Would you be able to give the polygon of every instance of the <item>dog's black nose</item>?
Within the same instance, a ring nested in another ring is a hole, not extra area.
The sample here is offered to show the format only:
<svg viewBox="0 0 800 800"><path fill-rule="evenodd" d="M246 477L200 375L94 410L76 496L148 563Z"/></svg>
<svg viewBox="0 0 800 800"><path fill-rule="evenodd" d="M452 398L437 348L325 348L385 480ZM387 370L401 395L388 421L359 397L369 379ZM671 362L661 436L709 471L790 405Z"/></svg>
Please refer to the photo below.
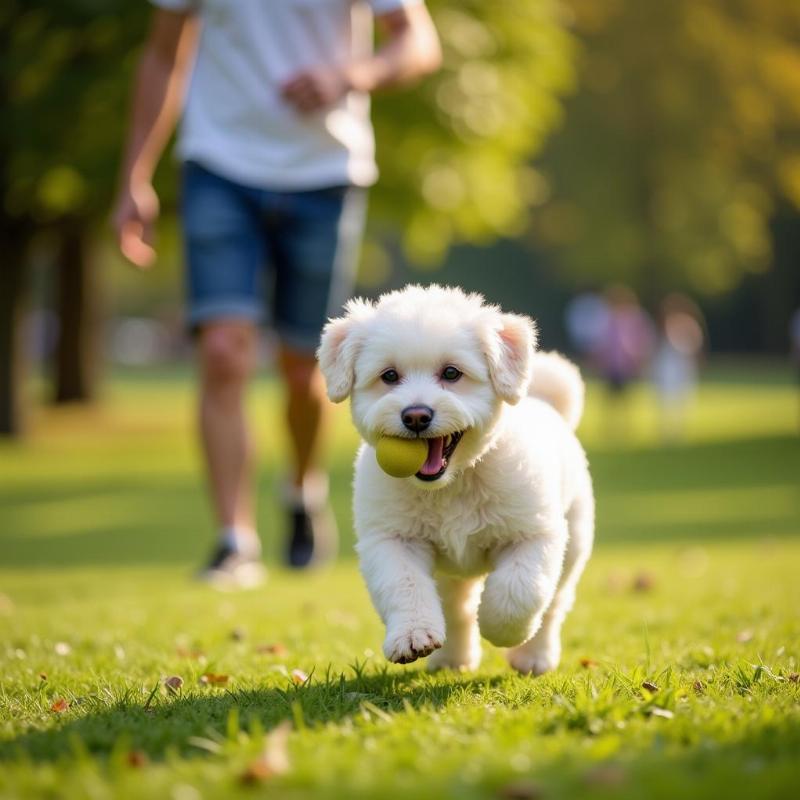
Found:
<svg viewBox="0 0 800 800"><path fill-rule="evenodd" d="M416 433L419 433L427 429L430 425L434 415L434 411L430 407L419 405L405 408L401 413L402 422L407 429Z"/></svg>

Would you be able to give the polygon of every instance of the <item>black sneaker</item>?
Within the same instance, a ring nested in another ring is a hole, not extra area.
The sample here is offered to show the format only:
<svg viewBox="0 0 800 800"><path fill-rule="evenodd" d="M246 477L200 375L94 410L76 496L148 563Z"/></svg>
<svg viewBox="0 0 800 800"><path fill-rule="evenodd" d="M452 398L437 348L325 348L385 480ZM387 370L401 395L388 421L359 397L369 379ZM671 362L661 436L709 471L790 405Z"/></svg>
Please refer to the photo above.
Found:
<svg viewBox="0 0 800 800"><path fill-rule="evenodd" d="M334 558L336 554L338 543L338 533L334 517L329 507L326 505L314 511L310 511L304 508L295 508L289 510L289 533L286 557L289 567L300 569L321 564Z"/></svg>
<svg viewBox="0 0 800 800"><path fill-rule="evenodd" d="M243 554L226 543L221 543L213 553L208 565L198 573L198 578L220 588L252 588L262 583L266 576L266 570L259 556Z"/></svg>

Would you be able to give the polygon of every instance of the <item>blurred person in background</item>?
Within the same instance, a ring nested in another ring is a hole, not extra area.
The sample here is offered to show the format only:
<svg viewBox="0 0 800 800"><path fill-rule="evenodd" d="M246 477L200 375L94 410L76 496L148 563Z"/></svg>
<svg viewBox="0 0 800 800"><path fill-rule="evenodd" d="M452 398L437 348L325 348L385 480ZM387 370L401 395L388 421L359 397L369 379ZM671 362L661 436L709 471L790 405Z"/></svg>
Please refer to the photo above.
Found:
<svg viewBox="0 0 800 800"><path fill-rule="evenodd" d="M289 525L286 553L288 564L301 568L334 554L336 535L321 458L327 402L315 358L321 328L350 295L365 217L366 188L377 179L368 99L371 91L413 80L438 68L442 55L435 29L422 0L387 0L311 2L307 0L151 0L156 7L136 77L129 130L113 217L122 253L139 268L154 263L153 234L160 206L151 179L183 106L183 118L176 150L182 163L182 213L187 267L188 322L198 341L201 434L219 537L203 576L213 581L242 585L257 583L263 575L254 504L253 447L244 412L244 389L254 369L258 324L267 317L280 339L278 367L288 393L287 423L295 462L285 491ZM372 17L384 36L380 48L372 50Z"/></svg>
<svg viewBox="0 0 800 800"><path fill-rule="evenodd" d="M595 363L607 387L610 404L607 417L609 432L616 438L624 438L629 431L630 421L624 417L626 409L622 402L631 383L641 376L651 356L654 339L653 325L649 316L639 303L634 291L625 285L617 284L605 289L604 298L606 311L597 330L597 337L592 349Z"/></svg>
<svg viewBox="0 0 800 800"><path fill-rule="evenodd" d="M650 367L651 375L658 397L662 437L666 441L674 441L683 435L687 410L693 398L697 383L699 362L705 339L702 313L697 305L687 296L677 293L671 293L664 298L659 313L657 338Z"/></svg>
<svg viewBox="0 0 800 800"><path fill-rule="evenodd" d="M621 395L633 380L640 376L651 355L654 335L652 321L640 304L633 290L623 285L613 285L607 289L604 296L606 308L602 323L598 328L597 337L593 350L604 381L612 394Z"/></svg>
<svg viewBox="0 0 800 800"><path fill-rule="evenodd" d="M564 322L570 342L582 360L591 360L593 354L607 321L608 307L601 293L593 290L587 290L578 294L569 301L565 309Z"/></svg>

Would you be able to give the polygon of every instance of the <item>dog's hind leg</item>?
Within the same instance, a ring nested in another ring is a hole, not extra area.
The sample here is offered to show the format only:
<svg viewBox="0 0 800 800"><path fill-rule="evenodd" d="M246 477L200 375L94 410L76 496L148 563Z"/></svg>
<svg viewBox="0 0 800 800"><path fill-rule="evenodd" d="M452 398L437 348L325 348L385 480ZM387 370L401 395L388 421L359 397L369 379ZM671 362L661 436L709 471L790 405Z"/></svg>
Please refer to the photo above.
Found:
<svg viewBox="0 0 800 800"><path fill-rule="evenodd" d="M594 504L592 495L590 491L573 504L568 514L569 538L560 579L555 595L543 618L541 627L530 640L507 651L507 658L511 666L521 673L539 675L556 668L561 658L561 629L566 616L573 606L577 585L591 552L594 533Z"/></svg>
<svg viewBox="0 0 800 800"><path fill-rule="evenodd" d="M477 621L477 610L483 583L483 578L459 578L440 574L437 578L437 586L443 607L446 627L446 638L443 646L428 658L428 670L451 669L475 670L478 666L481 658L480 636Z"/></svg>

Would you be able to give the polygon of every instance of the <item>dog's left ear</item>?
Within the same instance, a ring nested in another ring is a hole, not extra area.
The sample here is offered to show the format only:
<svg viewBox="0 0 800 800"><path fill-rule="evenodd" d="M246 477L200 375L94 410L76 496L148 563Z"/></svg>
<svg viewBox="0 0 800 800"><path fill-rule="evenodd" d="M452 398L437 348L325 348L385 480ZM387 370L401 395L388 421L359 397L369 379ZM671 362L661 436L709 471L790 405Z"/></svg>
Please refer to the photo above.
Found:
<svg viewBox="0 0 800 800"><path fill-rule="evenodd" d="M512 405L518 403L527 393L531 378L531 364L537 341L537 333L534 321L527 316L505 313L494 317L495 324L488 326L483 335L484 351L488 361L490 378L497 394L505 401Z"/></svg>
<svg viewBox="0 0 800 800"><path fill-rule="evenodd" d="M317 357L326 382L328 398L335 403L343 402L350 394L355 380L355 361L360 345L361 338L358 334L359 323L372 313L373 308L370 303L360 300L351 300L346 306L346 314L342 317L330 320L323 329L320 346L317 351Z"/></svg>

